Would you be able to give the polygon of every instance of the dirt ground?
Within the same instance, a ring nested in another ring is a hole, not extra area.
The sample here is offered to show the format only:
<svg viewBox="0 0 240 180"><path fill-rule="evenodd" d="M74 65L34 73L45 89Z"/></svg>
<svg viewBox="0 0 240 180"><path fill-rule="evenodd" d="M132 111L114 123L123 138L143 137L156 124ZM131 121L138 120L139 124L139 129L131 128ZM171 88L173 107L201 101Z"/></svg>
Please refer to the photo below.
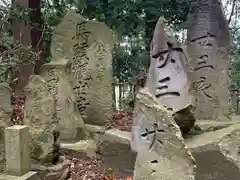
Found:
<svg viewBox="0 0 240 180"><path fill-rule="evenodd" d="M197 173L196 180L239 180L240 174L239 170L234 164L227 160L226 161L225 157L218 151L211 150L206 152L194 152L193 154L197 162ZM116 143L104 142L102 159L103 158L102 166L103 170L112 169L114 174L118 178L116 179L121 179L125 180L129 176L133 176L133 172L136 155L135 153L131 152L130 146L122 144ZM1 162L1 171L4 165L4 162ZM43 179L43 176L40 177Z"/></svg>
<svg viewBox="0 0 240 180"><path fill-rule="evenodd" d="M202 153L203 152L193 153L193 154L197 162L197 175L196 180L240 180L240 173L238 169L234 164L227 160L225 158L220 152L216 151L210 151ZM112 168L117 178L120 178L129 176L133 176L134 162L135 162L136 154L131 152L130 147L127 145L105 142L104 145L103 158L104 162L103 167L108 168Z"/></svg>

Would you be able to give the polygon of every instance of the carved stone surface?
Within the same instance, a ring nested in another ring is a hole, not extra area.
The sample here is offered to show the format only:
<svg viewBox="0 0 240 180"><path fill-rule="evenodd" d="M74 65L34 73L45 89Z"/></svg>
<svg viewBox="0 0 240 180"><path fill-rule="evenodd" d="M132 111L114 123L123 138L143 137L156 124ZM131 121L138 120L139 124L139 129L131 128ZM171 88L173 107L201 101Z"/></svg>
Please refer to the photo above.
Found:
<svg viewBox="0 0 240 180"><path fill-rule="evenodd" d="M5 129L5 138L6 164L7 174L10 175L17 176L21 176L29 172L30 170L29 141L29 136L28 127L26 126L14 125L16 126L12 126Z"/></svg>
<svg viewBox="0 0 240 180"><path fill-rule="evenodd" d="M223 155L228 159L233 162L238 166L238 167L240 171L240 129L236 129L238 130L235 130L230 133L222 138L218 144L219 147Z"/></svg>
<svg viewBox="0 0 240 180"><path fill-rule="evenodd" d="M74 86L73 88L79 110L83 118L86 123L104 125L107 119L107 115L113 111L113 98L112 94L113 90L112 83L112 57L111 52L114 43L114 39L111 30L103 23L95 21L87 21L79 14L73 10L68 12L56 29L55 34L54 32L52 47L53 61L57 61L62 58L63 58L69 61L67 68L70 75L71 73L70 79Z"/></svg>
<svg viewBox="0 0 240 180"><path fill-rule="evenodd" d="M44 78L38 75L34 75L30 77L28 85L25 87L26 97L24 119L24 125L27 125L29 127L30 139L30 145L31 157L35 159L39 159L44 160L52 151L52 146L54 142L53 137L53 125L55 121L55 102L53 96L49 93L48 89L48 85Z"/></svg>
<svg viewBox="0 0 240 180"><path fill-rule="evenodd" d="M193 68L193 78L195 83L195 87L197 91L196 96L196 113L197 119L201 119L228 120L229 112L229 94L228 90L229 84L229 67L230 61L228 56L228 52L230 43L229 36L229 31L227 23L223 13L221 3L217 0L193 0L189 15L188 42L187 46L188 48L188 52L191 58L191 64Z"/></svg>
<svg viewBox="0 0 240 180"><path fill-rule="evenodd" d="M68 76L65 71L66 62L62 61L57 62L59 63L51 63L43 65L41 73L48 85L48 91L52 94L56 101L56 115L59 127L60 135L60 140L63 141L68 141L68 142L86 139L88 138L88 133L82 118L77 108L77 107L73 92L72 85L67 78Z"/></svg>
<svg viewBox="0 0 240 180"><path fill-rule="evenodd" d="M196 169L195 161L190 152L187 148L181 135L180 129L174 121L171 113L163 106L159 105L158 101L155 96L150 93L147 88L142 90L141 90L137 96L136 103L136 108L134 112L133 124L132 131L132 139L131 146L132 150L137 151L137 157L135 165L134 176L133 178L136 180L157 180L155 179L170 180L176 179L181 180L195 180L195 167Z"/></svg>
<svg viewBox="0 0 240 180"><path fill-rule="evenodd" d="M167 108L174 116L174 118L179 126L181 127L182 132L188 132L193 126L195 122L195 118L191 112L189 107L192 103L192 91L191 87L192 83L191 78L191 70L188 64L190 61L184 47L172 36L165 26L164 22L164 18L160 17L157 23L155 28L151 46L151 50L150 54L151 62L147 79L147 86L152 94L156 97L158 102ZM185 111L182 110L185 109Z"/></svg>

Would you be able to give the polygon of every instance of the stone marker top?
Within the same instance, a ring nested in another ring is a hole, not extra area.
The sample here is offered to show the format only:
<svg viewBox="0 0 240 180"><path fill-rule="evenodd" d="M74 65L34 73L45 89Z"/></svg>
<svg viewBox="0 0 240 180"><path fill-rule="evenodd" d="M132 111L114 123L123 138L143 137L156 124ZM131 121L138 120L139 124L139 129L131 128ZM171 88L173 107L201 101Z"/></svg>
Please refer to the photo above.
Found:
<svg viewBox="0 0 240 180"><path fill-rule="evenodd" d="M72 60L68 58L72 58L74 53L73 48L74 44L76 40L76 37L74 41L74 36L76 35L77 31L82 31L81 27L79 27L79 24L86 22L85 25L87 30L90 34L87 44L89 45L93 44L98 40L102 41L104 44L108 44L110 49L111 48L112 48L115 42L115 36L114 38L113 33L111 30L105 23L96 21L94 20L87 20L82 16L79 14L74 10L69 10L71 11L67 12L63 19L59 24L55 30L52 39L51 52L53 61L58 61L60 57L61 58L65 58L68 60ZM84 40L79 40L79 44L80 43Z"/></svg>
<svg viewBox="0 0 240 180"><path fill-rule="evenodd" d="M29 145L29 130L27 126L18 125L14 125L5 129L5 146L6 164L7 174L10 175L17 176L21 176L29 172L30 168L30 164Z"/></svg>
<svg viewBox="0 0 240 180"><path fill-rule="evenodd" d="M173 36L171 32L165 24L165 20L164 17L160 17L155 27L153 37L151 44L151 53L150 51L151 56L152 56L160 52L164 52L164 51L168 50L168 46L167 43L171 43L172 44L174 48L178 48L182 46Z"/></svg>
<svg viewBox="0 0 240 180"><path fill-rule="evenodd" d="M188 41L192 41L199 38L206 36L213 36L217 38L218 40L218 45L221 46L225 46L230 44L230 41L228 28L228 24L223 12L221 5L221 2L218 0L192 0L191 6L188 17L188 28L189 26L187 37Z"/></svg>
<svg viewBox="0 0 240 180"><path fill-rule="evenodd" d="M56 67L65 67L67 65L68 61L68 60L63 58L59 58L58 61L56 58L56 60L49 63L46 63L42 65L41 69L46 69L54 67L58 68Z"/></svg>
<svg viewBox="0 0 240 180"><path fill-rule="evenodd" d="M26 128L28 128L28 126L22 125L16 125L8 127L7 126L6 130L18 130Z"/></svg>

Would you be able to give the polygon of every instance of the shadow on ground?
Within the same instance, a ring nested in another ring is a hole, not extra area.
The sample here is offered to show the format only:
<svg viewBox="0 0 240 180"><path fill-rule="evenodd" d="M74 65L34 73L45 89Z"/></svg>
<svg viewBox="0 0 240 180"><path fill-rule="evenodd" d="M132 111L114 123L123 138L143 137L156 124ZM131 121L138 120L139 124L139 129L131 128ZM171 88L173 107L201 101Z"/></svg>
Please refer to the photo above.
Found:
<svg viewBox="0 0 240 180"><path fill-rule="evenodd" d="M193 153L194 156L197 162L197 175L196 180L239 180L240 176L240 173L238 169L234 164L227 160L225 158L219 151L210 150L212 151L197 152ZM106 169L111 168L114 170L114 174L119 178L123 178L129 176L133 176L134 162L135 162L136 154L131 151L129 145L114 143L104 142L103 159L104 161L102 167Z"/></svg>

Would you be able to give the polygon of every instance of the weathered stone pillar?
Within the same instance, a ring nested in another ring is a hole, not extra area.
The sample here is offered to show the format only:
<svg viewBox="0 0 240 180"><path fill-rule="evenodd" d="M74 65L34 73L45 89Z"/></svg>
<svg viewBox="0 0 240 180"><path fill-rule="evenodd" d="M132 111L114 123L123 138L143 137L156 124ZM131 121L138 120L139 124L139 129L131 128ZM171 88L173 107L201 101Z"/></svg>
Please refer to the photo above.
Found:
<svg viewBox="0 0 240 180"><path fill-rule="evenodd" d="M28 127L26 126L14 125L16 126L9 127L5 129L5 145L6 159L6 163L7 175L2 175L0 176L0 180L22 179L23 180L33 180L37 179L36 173L30 171L30 157L29 140L29 136Z"/></svg>
<svg viewBox="0 0 240 180"><path fill-rule="evenodd" d="M179 127L174 120L173 114L190 106L192 98L190 92L189 94L191 81L189 81L188 70L186 62L187 56L183 47L172 37L165 31L164 18L159 18L154 31L151 48L151 62L147 79L146 87L137 94L133 119L131 147L133 151L137 152L137 156L135 166L133 180L140 180L191 180L195 180L195 161L185 144L180 131ZM182 119L178 123L182 125L180 129L191 128L194 124L195 120L194 119Z"/></svg>
<svg viewBox="0 0 240 180"><path fill-rule="evenodd" d="M188 37L188 45L187 43L188 50L191 60L191 64L193 68L193 77L196 90L196 115L197 119L204 119L225 120L229 120L229 95L228 91L229 83L229 65L230 61L228 55L230 41L229 38L229 32L228 25L223 13L221 3L217 0L193 0L189 14Z"/></svg>
<svg viewBox="0 0 240 180"><path fill-rule="evenodd" d="M67 69L71 75L70 81L73 83L73 88L78 108L85 122L89 124L105 125L108 118L108 114L112 114L113 110L112 103L113 105L113 89L112 82L113 84L112 67L112 56L111 52L115 41L111 31L104 23L96 21L89 21L85 19L73 10L68 12L55 30L52 40L51 50L53 58L53 62L57 62L61 59L66 59L68 63Z"/></svg>

